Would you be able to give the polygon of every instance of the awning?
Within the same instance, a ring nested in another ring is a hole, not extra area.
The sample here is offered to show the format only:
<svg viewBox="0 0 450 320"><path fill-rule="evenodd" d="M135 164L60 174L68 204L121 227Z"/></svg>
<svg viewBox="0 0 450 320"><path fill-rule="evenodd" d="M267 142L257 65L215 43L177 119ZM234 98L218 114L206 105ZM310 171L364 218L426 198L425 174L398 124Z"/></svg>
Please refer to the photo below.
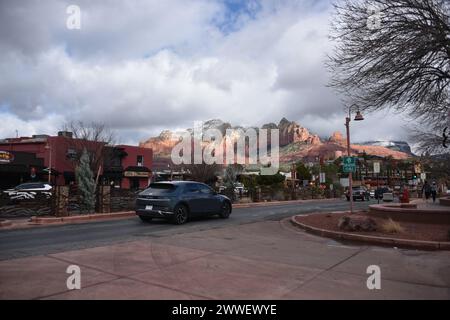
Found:
<svg viewBox="0 0 450 320"><path fill-rule="evenodd" d="M140 172L150 172L152 171L148 168L143 166L130 166L126 168L125 171Z"/></svg>
<svg viewBox="0 0 450 320"><path fill-rule="evenodd" d="M105 167L103 171L104 175L106 173L122 173L124 171L122 166L114 166L110 167Z"/></svg>
<svg viewBox="0 0 450 320"><path fill-rule="evenodd" d="M25 174L30 172L28 166L24 165L5 164L4 164L0 164L0 172L17 173L23 173Z"/></svg>

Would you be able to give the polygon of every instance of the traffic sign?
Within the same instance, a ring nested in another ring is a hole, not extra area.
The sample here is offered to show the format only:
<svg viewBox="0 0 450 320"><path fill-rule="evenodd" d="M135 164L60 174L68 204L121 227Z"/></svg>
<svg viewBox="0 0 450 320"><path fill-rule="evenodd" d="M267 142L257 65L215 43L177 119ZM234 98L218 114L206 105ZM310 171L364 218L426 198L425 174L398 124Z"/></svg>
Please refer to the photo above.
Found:
<svg viewBox="0 0 450 320"><path fill-rule="evenodd" d="M321 172L320 175L320 183L325 183L326 181L326 177L325 173Z"/></svg>
<svg viewBox="0 0 450 320"><path fill-rule="evenodd" d="M352 173L356 172L356 158L354 157L344 157L343 160L343 171L344 173L348 173L352 172Z"/></svg>
<svg viewBox="0 0 450 320"><path fill-rule="evenodd" d="M374 161L373 166L374 170L373 168L374 173L375 173L379 174L380 172L380 162L375 162Z"/></svg>

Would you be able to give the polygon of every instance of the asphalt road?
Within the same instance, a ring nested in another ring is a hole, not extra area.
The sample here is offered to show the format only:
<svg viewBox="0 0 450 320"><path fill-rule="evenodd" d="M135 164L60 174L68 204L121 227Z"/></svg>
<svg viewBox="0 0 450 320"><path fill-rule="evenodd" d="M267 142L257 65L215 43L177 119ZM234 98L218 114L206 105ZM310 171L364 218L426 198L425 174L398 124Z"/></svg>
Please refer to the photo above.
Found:
<svg viewBox="0 0 450 320"><path fill-rule="evenodd" d="M214 217L192 221L182 226L173 225L165 221L155 221L151 223L143 223L137 216L128 219L54 226L15 230L6 230L0 231L0 260L5 260L28 256L41 255L77 249L94 247L118 242L133 241L145 237L162 237L224 227L232 225L238 225L267 220L279 220L297 214L304 214L313 212L336 211L348 209L348 202L341 200L327 201L307 202L303 204L291 204L272 206L234 209L229 219L225 220ZM371 202L356 202L355 209L366 209Z"/></svg>

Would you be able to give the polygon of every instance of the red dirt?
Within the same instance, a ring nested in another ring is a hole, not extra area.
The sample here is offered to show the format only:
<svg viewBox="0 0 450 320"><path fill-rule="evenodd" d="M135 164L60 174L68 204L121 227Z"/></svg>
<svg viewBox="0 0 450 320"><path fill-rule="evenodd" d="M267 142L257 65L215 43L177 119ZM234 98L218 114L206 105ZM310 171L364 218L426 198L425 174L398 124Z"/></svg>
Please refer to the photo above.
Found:
<svg viewBox="0 0 450 320"><path fill-rule="evenodd" d="M428 241L440 241L438 242L450 241L449 237L450 225L446 224L431 224L407 222L398 222L404 228L404 232L400 234L384 233L381 229L382 224L388 220L386 219L370 216L377 224L377 231L371 232L350 232L344 231L338 228L338 220L343 216L348 215L348 213L340 213L324 214L314 214L306 216L298 216L294 219L299 222L313 227L338 232L344 232L352 234L358 234L362 235L386 237L400 239L404 239ZM368 216L364 213L355 213L355 215L362 216Z"/></svg>

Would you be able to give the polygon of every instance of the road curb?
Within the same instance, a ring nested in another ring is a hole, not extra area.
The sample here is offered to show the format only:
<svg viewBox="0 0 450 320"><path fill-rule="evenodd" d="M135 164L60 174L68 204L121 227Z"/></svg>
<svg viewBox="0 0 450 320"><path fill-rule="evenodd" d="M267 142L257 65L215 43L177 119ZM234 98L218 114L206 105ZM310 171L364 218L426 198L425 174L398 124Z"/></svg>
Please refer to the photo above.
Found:
<svg viewBox="0 0 450 320"><path fill-rule="evenodd" d="M315 227L296 221L297 214L296 216L291 217L290 221L294 226L302 229L310 233L323 237L332 238L338 240L358 241L375 245L399 247L411 249L426 250L450 250L450 242L423 241L419 240L398 239L394 238L373 236L368 236L343 232L332 231Z"/></svg>
<svg viewBox="0 0 450 320"><path fill-rule="evenodd" d="M9 220L3 220L1 221L0 222L0 227L7 227L12 225L12 222Z"/></svg>
<svg viewBox="0 0 450 320"><path fill-rule="evenodd" d="M109 213L105 213L81 215L62 217L37 217L35 216L31 217L30 222L34 224L46 224L65 223L76 222L93 221L106 219L123 218L135 216L135 211L129 211L127 212Z"/></svg>
<svg viewBox="0 0 450 320"><path fill-rule="evenodd" d="M317 199L299 200L279 201L256 202L237 204L233 204L232 207L235 208L241 208L260 207L273 206L287 204L300 204L309 202L324 201L331 201L340 200L340 198L332 198L330 199Z"/></svg>

